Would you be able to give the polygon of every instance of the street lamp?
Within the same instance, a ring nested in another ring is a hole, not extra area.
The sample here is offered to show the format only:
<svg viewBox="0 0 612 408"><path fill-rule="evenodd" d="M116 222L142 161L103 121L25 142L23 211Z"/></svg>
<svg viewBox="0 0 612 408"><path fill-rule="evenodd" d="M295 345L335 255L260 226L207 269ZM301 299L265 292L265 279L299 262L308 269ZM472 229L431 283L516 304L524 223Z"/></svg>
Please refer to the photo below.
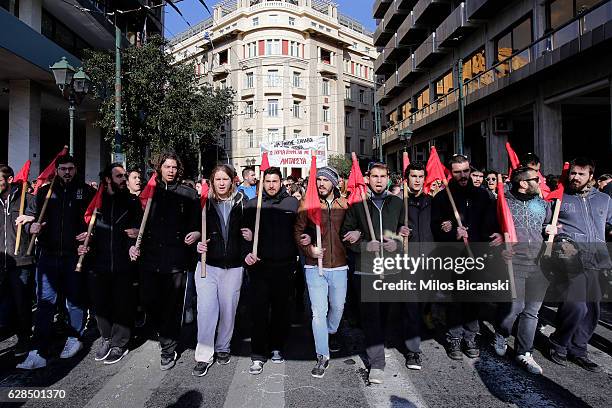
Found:
<svg viewBox="0 0 612 408"><path fill-rule="evenodd" d="M81 66L77 72L68 62L64 56L61 60L49 67L52 71L57 85L65 99L69 100L70 134L70 138L69 149L70 155L74 155L74 113L77 105L81 103L83 99L89 90L90 79L83 70Z"/></svg>
<svg viewBox="0 0 612 408"><path fill-rule="evenodd" d="M399 135L400 141L401 139L404 144L404 151L407 151L408 146L413 134L412 130L407 129L403 129L405 130L400 131Z"/></svg>

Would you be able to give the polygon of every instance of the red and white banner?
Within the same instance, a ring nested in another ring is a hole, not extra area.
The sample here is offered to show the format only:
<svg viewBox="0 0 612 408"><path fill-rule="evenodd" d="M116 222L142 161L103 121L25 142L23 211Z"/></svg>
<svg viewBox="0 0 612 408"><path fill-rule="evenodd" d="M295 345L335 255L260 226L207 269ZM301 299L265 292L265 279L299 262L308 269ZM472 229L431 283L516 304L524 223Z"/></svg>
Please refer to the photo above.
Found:
<svg viewBox="0 0 612 408"><path fill-rule="evenodd" d="M311 154L312 150L316 150L316 160L319 167L327 166L327 138L323 136L319 137L311 137L297 138L266 143L261 143L261 153L267 152L270 166L275 167L287 167L291 168L304 167L309 167L311 162Z"/></svg>

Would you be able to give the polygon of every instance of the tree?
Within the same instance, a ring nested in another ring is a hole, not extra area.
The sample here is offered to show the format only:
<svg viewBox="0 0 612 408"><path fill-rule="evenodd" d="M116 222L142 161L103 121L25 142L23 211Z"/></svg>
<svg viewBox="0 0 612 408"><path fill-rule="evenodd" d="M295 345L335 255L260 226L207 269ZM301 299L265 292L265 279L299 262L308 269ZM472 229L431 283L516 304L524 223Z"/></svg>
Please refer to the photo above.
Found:
<svg viewBox="0 0 612 408"><path fill-rule="evenodd" d="M329 165L335 168L342 177L348 177L352 166L351 160L346 155L342 154L332 154L328 159Z"/></svg>
<svg viewBox="0 0 612 408"><path fill-rule="evenodd" d="M198 152L216 144L216 137L221 126L230 116L233 110L234 91L230 89L213 89L208 83L200 87L193 64L174 64L173 57L164 50L168 42L158 36L152 36L146 44L140 47L132 46L122 50L122 145L129 164L146 168L151 158L169 148L180 155L186 167L186 176L196 176L201 170L196 168ZM101 99L98 124L103 130L106 142L112 149L114 142L115 114L114 110L115 54L105 51L87 51L84 60L84 68L93 81L95 97Z"/></svg>

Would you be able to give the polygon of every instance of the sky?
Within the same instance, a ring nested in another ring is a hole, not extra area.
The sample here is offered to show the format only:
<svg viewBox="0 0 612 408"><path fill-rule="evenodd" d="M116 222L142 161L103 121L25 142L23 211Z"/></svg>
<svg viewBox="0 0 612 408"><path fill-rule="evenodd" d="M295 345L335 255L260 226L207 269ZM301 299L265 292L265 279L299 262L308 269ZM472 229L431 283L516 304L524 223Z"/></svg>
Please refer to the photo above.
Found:
<svg viewBox="0 0 612 408"><path fill-rule="evenodd" d="M339 12L349 16L359 21L368 29L373 32L375 29L375 22L372 16L372 9L374 0L334 0L339 6ZM183 0L175 3L181 11L184 17L192 26L205 19L211 17L198 0ZM172 7L166 5L165 9L166 37L170 38L187 29L188 25L176 12ZM218 2L217 0L204 0L212 12L212 6Z"/></svg>

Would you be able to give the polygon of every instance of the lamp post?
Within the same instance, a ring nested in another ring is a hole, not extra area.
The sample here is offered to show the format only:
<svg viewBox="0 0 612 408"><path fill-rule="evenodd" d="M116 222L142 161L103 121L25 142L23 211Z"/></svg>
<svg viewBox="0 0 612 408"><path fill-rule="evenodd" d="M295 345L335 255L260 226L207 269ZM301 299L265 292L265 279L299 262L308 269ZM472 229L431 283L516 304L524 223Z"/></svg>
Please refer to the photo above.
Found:
<svg viewBox="0 0 612 408"><path fill-rule="evenodd" d="M413 133L412 131L408 129L403 129L405 130L400 131L399 135L400 141L401 139L404 144L404 151L407 151L408 146L412 137Z"/></svg>
<svg viewBox="0 0 612 408"><path fill-rule="evenodd" d="M74 114L77 105L79 105L89 90L90 79L83 70L82 67L77 71L69 64L65 57L63 57L50 67L54 76L55 82L65 99L69 100L70 135L69 146L69 152L71 156L74 154Z"/></svg>

